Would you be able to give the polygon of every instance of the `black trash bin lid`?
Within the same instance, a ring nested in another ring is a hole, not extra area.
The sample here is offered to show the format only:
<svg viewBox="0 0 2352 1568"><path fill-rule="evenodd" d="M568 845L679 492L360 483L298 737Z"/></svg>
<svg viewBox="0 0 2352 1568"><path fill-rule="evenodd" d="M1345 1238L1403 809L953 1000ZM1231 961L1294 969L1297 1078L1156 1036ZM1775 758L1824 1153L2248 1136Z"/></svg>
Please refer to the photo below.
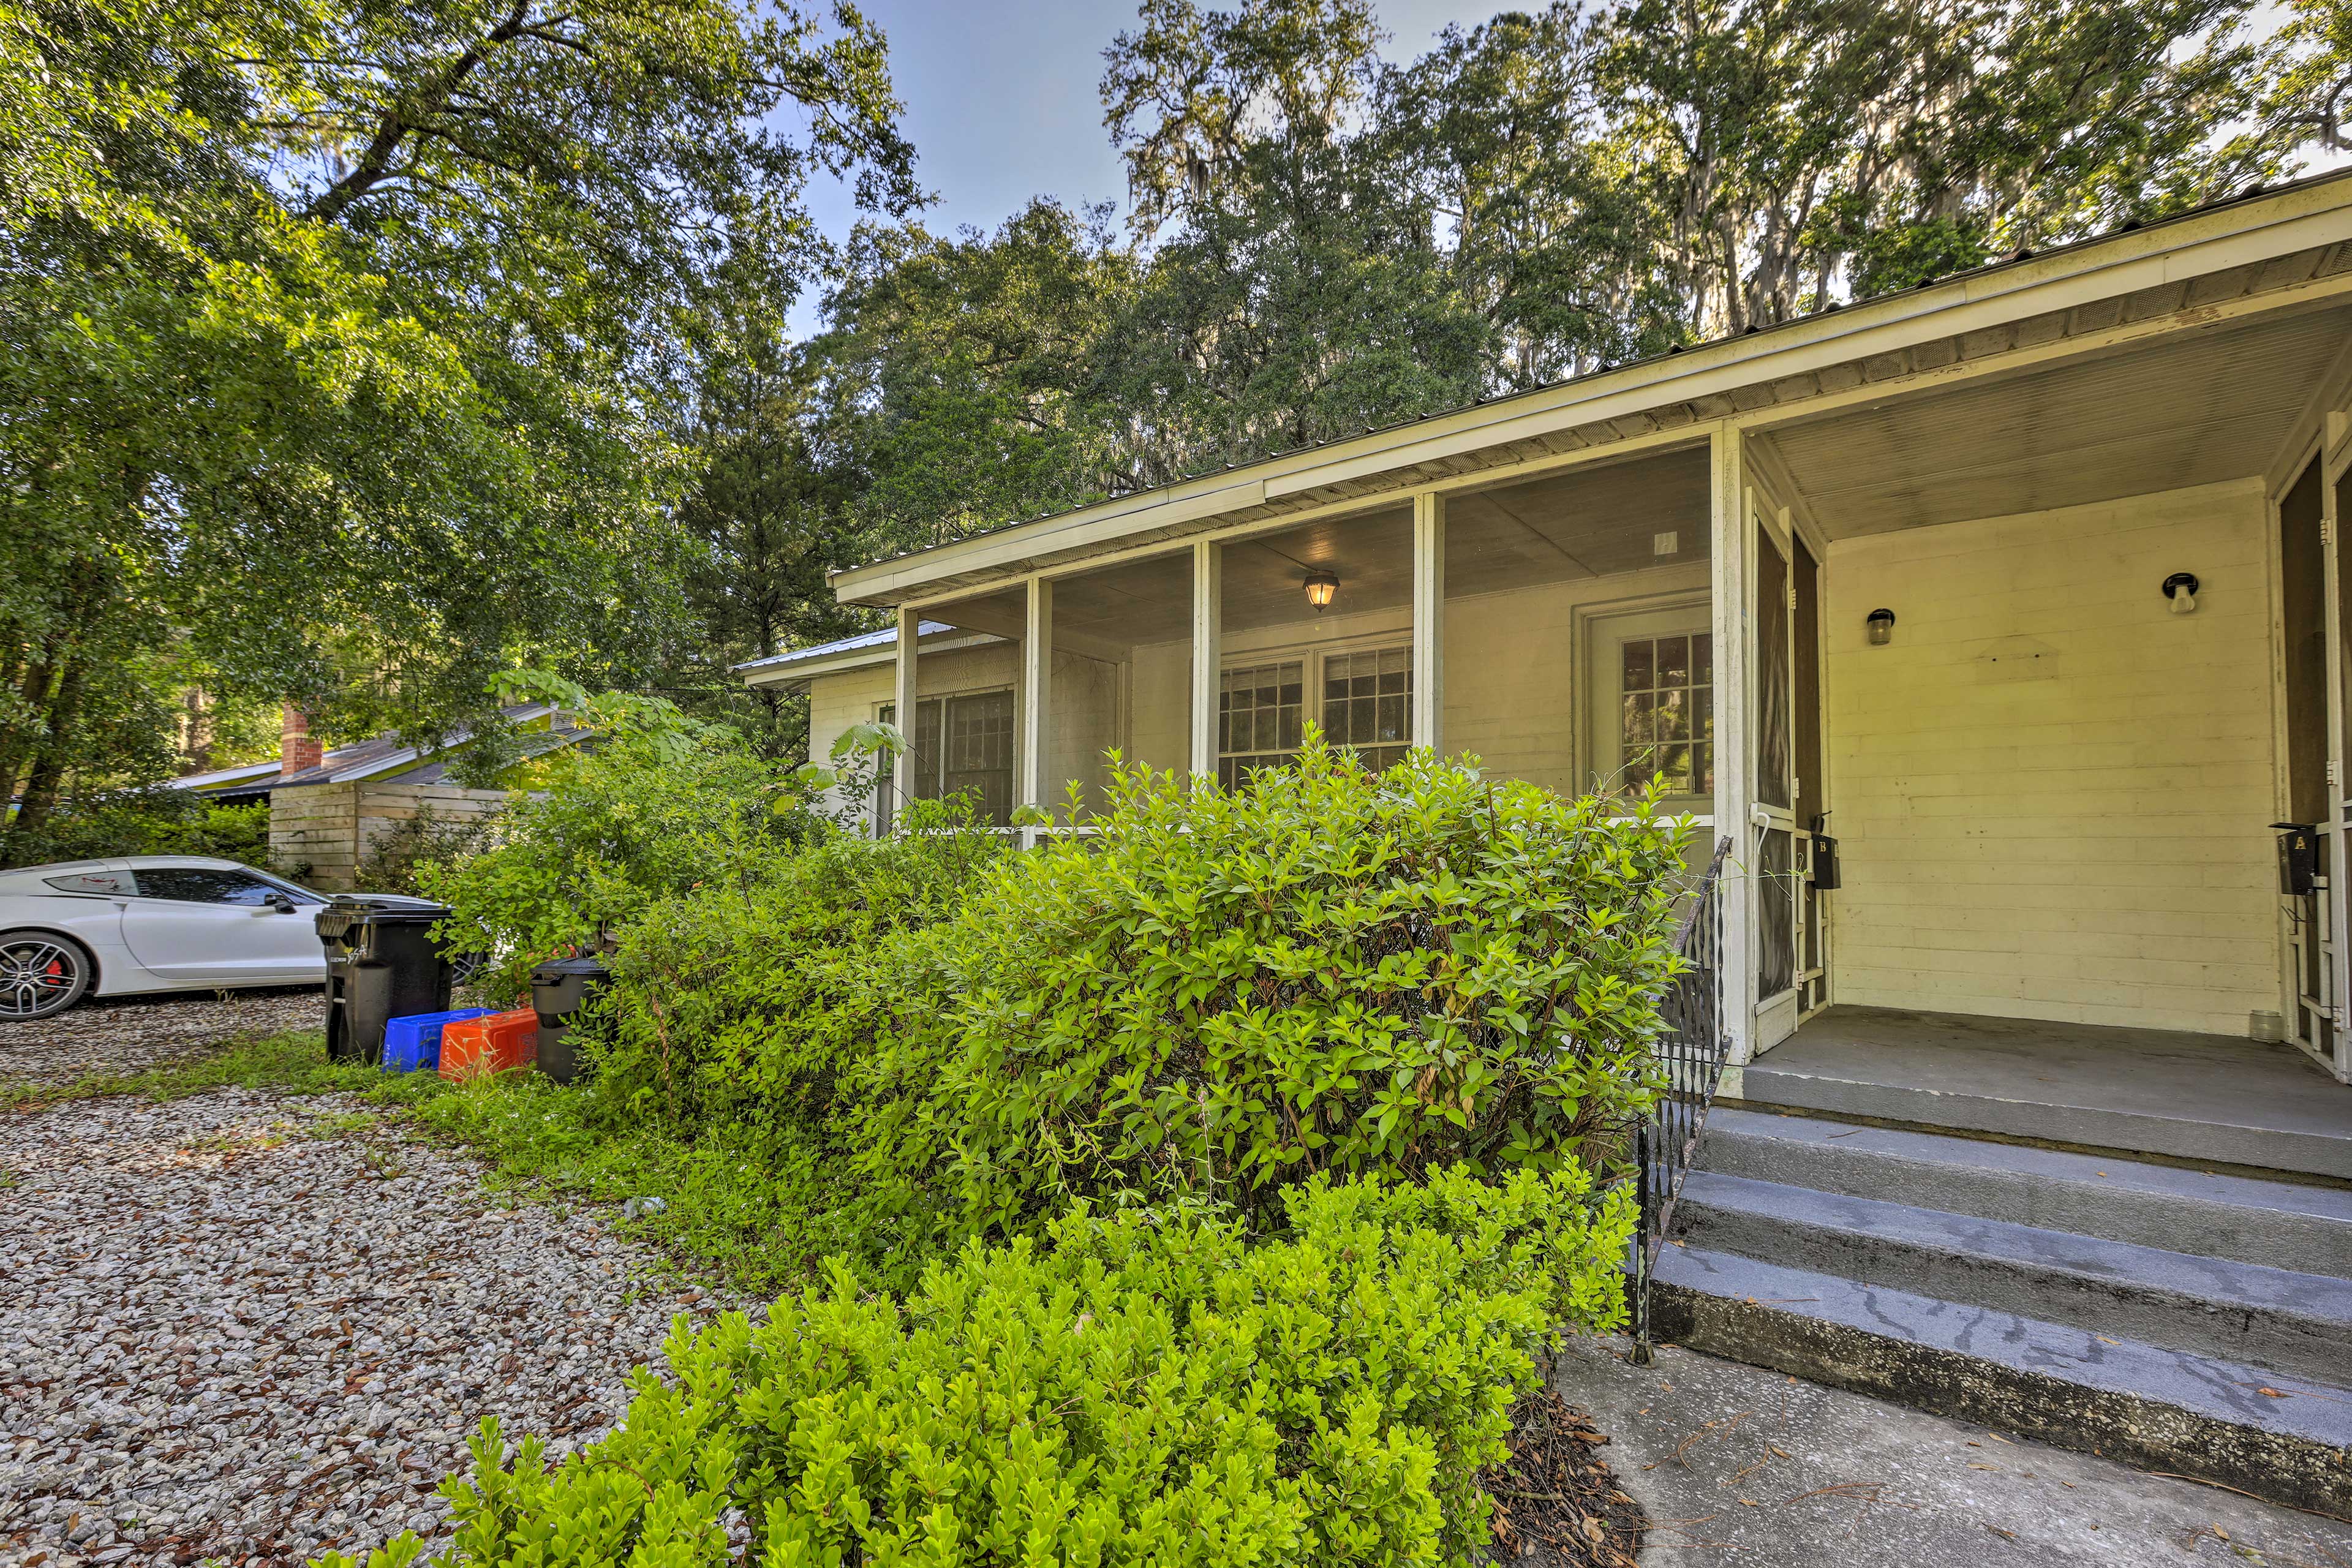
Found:
<svg viewBox="0 0 2352 1568"><path fill-rule="evenodd" d="M569 977L581 976L601 978L609 976L609 968L602 959L591 955L544 962L534 967L530 974L534 983L554 983Z"/></svg>
<svg viewBox="0 0 2352 1568"><path fill-rule="evenodd" d="M425 899L387 894L383 895L338 895L322 913L341 916L351 924L383 925L437 922L454 913L448 906Z"/></svg>

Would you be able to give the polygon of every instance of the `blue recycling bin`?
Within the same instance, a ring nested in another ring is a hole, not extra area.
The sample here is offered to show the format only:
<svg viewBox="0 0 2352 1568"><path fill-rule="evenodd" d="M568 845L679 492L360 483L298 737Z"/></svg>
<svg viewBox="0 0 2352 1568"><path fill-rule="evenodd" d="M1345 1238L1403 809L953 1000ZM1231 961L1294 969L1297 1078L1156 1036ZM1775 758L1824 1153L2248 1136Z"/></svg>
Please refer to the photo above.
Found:
<svg viewBox="0 0 2352 1568"><path fill-rule="evenodd" d="M389 1020L385 1026L382 1067L389 1072L437 1071L443 1028L446 1025L488 1016L495 1009L469 1008L408 1016Z"/></svg>

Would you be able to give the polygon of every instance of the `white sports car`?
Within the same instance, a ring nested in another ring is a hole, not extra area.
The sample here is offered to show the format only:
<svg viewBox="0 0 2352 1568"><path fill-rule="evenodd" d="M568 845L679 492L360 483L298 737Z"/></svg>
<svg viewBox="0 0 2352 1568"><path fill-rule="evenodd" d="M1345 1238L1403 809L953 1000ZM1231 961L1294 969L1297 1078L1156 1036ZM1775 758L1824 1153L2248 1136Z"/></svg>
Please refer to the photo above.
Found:
<svg viewBox="0 0 2352 1568"><path fill-rule="evenodd" d="M326 896L235 861L197 857L136 856L47 865L0 872L0 1022L38 1019L69 1007L85 996L210 988L324 983L327 966L313 919Z"/></svg>

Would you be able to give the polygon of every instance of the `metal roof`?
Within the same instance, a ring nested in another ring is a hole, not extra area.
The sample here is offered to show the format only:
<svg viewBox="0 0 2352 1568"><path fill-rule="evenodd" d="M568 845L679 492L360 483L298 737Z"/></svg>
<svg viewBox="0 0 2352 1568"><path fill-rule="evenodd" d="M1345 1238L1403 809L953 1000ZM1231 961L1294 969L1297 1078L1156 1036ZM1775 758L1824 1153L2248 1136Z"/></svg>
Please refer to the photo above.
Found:
<svg viewBox="0 0 2352 1568"><path fill-rule="evenodd" d="M282 759L167 781L172 787L200 790L215 799L267 795L277 788L354 781L405 768L463 745L473 737L470 729L449 732L437 746L429 748L403 744L395 732L383 734L326 752L320 764L289 774L281 773ZM510 722L522 723L555 713L551 704L532 703L503 707L499 712ZM563 738L528 752L534 755L577 738L576 733L555 732ZM441 776L441 763L432 760L417 772L432 771L434 783Z"/></svg>
<svg viewBox="0 0 2352 1568"><path fill-rule="evenodd" d="M780 668L860 651L895 647L898 635L896 626L805 648L789 650L730 667L731 672ZM926 620L919 624L919 637L958 630L950 624Z"/></svg>

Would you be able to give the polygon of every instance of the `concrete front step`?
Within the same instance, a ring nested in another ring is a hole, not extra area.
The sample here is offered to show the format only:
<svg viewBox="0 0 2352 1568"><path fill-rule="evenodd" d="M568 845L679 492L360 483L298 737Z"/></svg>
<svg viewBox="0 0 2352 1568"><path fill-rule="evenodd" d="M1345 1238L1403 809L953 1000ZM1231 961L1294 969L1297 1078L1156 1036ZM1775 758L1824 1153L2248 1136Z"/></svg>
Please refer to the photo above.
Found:
<svg viewBox="0 0 2352 1568"><path fill-rule="evenodd" d="M1952 1301L2315 1377L2340 1376L2352 1363L2352 1281L1805 1187L1749 1180L1703 1170L1689 1173L1675 1213L1675 1234L1691 1247L1760 1258Z"/></svg>
<svg viewBox="0 0 2352 1568"><path fill-rule="evenodd" d="M2352 1390L2102 1331L1699 1247L1667 1246L1660 1261L1652 1308L1657 1336L1694 1349L1871 1394L2063 1447L2095 1451L2150 1468L2220 1482L2269 1500L2343 1515L2352 1508Z"/></svg>
<svg viewBox="0 0 2352 1568"><path fill-rule="evenodd" d="M2352 1279L2352 1189L2265 1180L2042 1148L1717 1106L1708 1119L1700 1163L1710 1172L2260 1265Z"/></svg>
<svg viewBox="0 0 2352 1568"><path fill-rule="evenodd" d="M2176 1112L2097 1102L2078 1087L2043 1089L2027 1083L2003 1093L1990 1078L1979 1089L1888 1081L1862 1064L1814 1063L1801 1056L1766 1057L1743 1068L1732 1094L1746 1110L1784 1109L2064 1144L2352 1181L2352 1124L2330 1118L2298 1126L2290 1115L2257 1120L2254 1107L2216 1105L2184 1097ZM2323 1094L2347 1092L2315 1078L2303 1091Z"/></svg>

